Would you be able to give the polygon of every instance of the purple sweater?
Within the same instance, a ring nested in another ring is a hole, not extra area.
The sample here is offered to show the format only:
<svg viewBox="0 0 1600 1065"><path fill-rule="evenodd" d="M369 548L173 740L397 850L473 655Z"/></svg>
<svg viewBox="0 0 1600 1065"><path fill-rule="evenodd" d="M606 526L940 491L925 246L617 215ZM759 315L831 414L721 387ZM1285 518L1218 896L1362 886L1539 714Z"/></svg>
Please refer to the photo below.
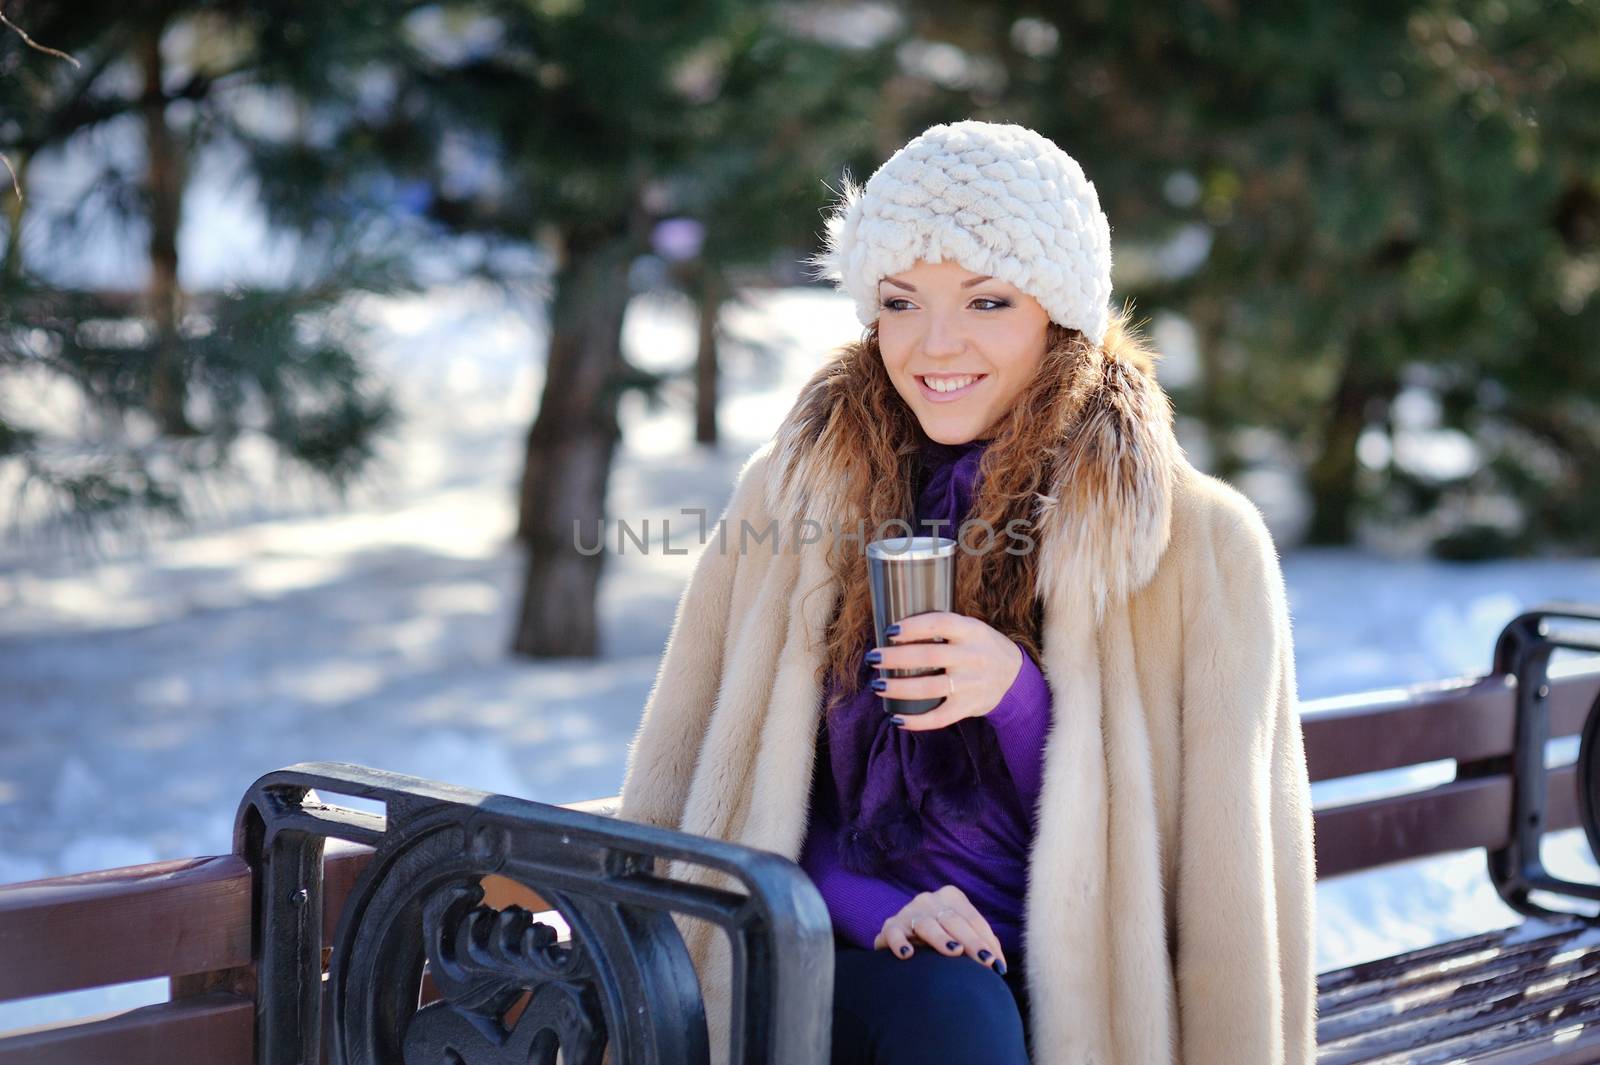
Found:
<svg viewBox="0 0 1600 1065"><path fill-rule="evenodd" d="M944 819L927 806L922 810L924 845L882 878L847 870L836 857L841 817L826 745L827 729L819 724L817 762L810 808L809 829L798 860L824 897L838 934L848 942L869 949L885 920L900 910L915 894L952 884L960 888L989 923L1014 964L1021 955L1027 862L1037 815L1044 743L1051 717L1051 695L1042 674L1024 648L1021 668L1007 693L984 719L993 729L1010 779L987 784L983 814L975 820ZM962 509L970 498L976 462L958 464ZM936 451L947 459L968 454L970 446ZM937 513L932 500L919 500L919 515Z"/></svg>

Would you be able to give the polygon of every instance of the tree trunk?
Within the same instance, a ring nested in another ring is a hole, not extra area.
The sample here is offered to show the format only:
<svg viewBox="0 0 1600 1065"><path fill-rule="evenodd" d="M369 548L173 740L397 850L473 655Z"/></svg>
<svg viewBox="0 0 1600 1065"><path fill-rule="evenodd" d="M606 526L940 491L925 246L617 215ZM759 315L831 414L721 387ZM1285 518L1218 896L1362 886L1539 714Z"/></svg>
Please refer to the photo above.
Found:
<svg viewBox="0 0 1600 1065"><path fill-rule="evenodd" d="M1224 305L1222 298L1215 294L1207 294L1194 301L1189 314L1196 336L1196 348L1200 377L1197 389L1195 415L1205 432L1210 452L1210 473L1230 481L1239 474L1242 464L1234 442L1234 431L1238 426L1230 396L1237 383L1225 371L1225 363L1221 351L1225 336Z"/></svg>
<svg viewBox="0 0 1600 1065"><path fill-rule="evenodd" d="M628 276L631 242L615 233L603 235L569 235L567 251L556 278L547 369L538 414L528 436L520 499L518 537L527 547L526 578L511 650L529 657L592 656L598 651L597 596L604 551L586 554L578 550L577 530L582 529L582 543L592 545L604 516L607 481L619 433L617 379L622 368L621 329L629 294Z"/></svg>
<svg viewBox="0 0 1600 1065"><path fill-rule="evenodd" d="M722 301L721 287L713 271L707 269L702 271L702 283L698 288L699 327L696 366L696 424L695 439L697 443L715 445L718 441L717 417L718 399L718 372L717 327Z"/></svg>
<svg viewBox="0 0 1600 1065"><path fill-rule="evenodd" d="M143 107L147 156L147 186L150 225L148 309L155 331L148 396L149 409L162 433L170 435L194 435L195 430L185 417L186 377L178 329L182 296L178 281L177 237L184 181L180 148L167 122L160 43L166 22L159 20L139 35L139 53L144 76Z"/></svg>
<svg viewBox="0 0 1600 1065"><path fill-rule="evenodd" d="M1313 499L1313 511L1305 542L1314 545L1348 545L1353 539L1358 472L1357 442L1369 419L1368 407L1372 400L1391 396L1394 386L1385 382L1386 374L1371 367L1362 351L1364 335L1356 332L1351 338L1338 384L1328 409L1320 454L1308 471L1308 480Z"/></svg>

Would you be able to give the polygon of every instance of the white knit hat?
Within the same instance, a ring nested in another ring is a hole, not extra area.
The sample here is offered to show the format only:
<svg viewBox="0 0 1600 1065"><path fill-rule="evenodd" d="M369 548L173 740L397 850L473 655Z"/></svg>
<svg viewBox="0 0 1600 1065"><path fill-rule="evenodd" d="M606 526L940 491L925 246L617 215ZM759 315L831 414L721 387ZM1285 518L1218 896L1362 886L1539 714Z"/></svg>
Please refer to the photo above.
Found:
<svg viewBox="0 0 1600 1065"><path fill-rule="evenodd" d="M860 323L867 326L879 316L878 281L918 262L952 260L971 271L1005 280L1038 300L1053 321L1082 331L1094 344L1102 343L1110 318L1111 271L1110 228L1094 187L1078 163L1048 138L1020 125L970 120L932 126L898 150L868 180L863 191L846 173L842 199L827 219L826 251L812 258L818 279L829 279L853 298Z"/></svg>

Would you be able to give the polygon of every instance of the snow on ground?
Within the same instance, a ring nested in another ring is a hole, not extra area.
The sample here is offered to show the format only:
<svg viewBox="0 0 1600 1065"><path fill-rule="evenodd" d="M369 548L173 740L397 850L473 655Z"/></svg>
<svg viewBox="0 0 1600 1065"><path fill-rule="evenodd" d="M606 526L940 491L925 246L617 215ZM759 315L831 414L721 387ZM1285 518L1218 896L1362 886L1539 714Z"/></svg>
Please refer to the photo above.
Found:
<svg viewBox="0 0 1600 1065"><path fill-rule="evenodd" d="M342 509L259 461L247 483L213 493L214 508L195 530L85 559L81 551L24 541L0 549L0 883L227 850L237 798L257 775L302 760L343 760L556 803L616 793L631 737L698 544L684 506L720 511L742 460L770 434L821 356L859 331L847 301L818 289L754 293L726 313L724 444L713 452L692 444L687 382L675 382L661 411L630 395L610 503L611 516L651 527L651 550L618 552L611 527L603 592L604 655L597 661L522 662L505 655L522 570L511 536L522 439L537 402L544 323L537 314L488 285L466 284L420 296L366 301L373 357L400 393L408 422L383 451L384 470ZM1521 609L1554 598L1600 601L1600 560L1558 560L1467 565L1393 560L1343 549L1285 555L1303 700L1485 672L1499 628ZM1319 970L1515 921L1491 889L1478 852L1333 880L1319 887ZM693 357L691 308L677 299L639 298L627 317L627 347L640 364L681 368ZM157 982L0 1006L0 1029L161 998ZM1553 838L1551 861L1569 875L1594 877L1580 832ZM661 553L661 519L673 521L672 548L690 548L687 557ZM1317 788L1319 803L1353 795L1345 784Z"/></svg>

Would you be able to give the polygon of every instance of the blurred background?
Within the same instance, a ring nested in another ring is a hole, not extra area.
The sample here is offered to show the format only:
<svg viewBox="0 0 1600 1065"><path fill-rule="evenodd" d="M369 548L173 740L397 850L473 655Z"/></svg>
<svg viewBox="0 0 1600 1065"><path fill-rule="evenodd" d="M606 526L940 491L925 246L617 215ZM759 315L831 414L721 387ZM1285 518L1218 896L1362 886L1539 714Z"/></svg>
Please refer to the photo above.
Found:
<svg viewBox="0 0 1600 1065"><path fill-rule="evenodd" d="M1312 707L1347 694L1486 672L1498 630L1523 608L1557 597L1600 603L1600 3L1503 0L1366 4L857 2L8 0L0 10L0 883L227 850L237 798L258 774L302 760L339 759L557 803L613 794L699 539L696 507L718 514L745 457L766 439L827 353L860 334L849 301L805 274L845 171L861 179L927 124L971 117L1025 123L1055 140L1085 166L1113 226L1114 288L1153 336L1189 458L1255 499L1276 534L1289 584L1302 698ZM1327 881L1319 886L1319 970L1512 922L1475 852ZM165 997L160 981L4 1006L0 1028ZM1554 870L1595 878L1581 831L1555 838Z"/></svg>

